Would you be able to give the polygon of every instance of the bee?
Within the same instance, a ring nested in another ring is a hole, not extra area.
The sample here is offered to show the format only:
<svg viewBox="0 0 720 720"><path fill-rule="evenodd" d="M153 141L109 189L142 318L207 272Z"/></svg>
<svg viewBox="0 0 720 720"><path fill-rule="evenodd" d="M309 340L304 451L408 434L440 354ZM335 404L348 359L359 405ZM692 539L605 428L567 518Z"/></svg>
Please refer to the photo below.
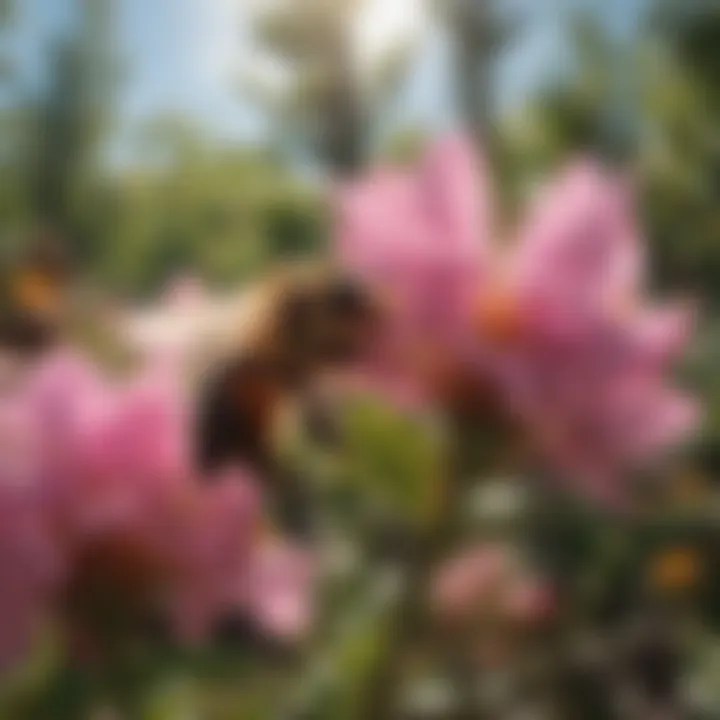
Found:
<svg viewBox="0 0 720 720"><path fill-rule="evenodd" d="M371 345L378 320L377 308L370 292L354 279L327 267L313 265L285 268L245 293L241 302L229 305L224 312L223 331L208 337L201 350L210 348L210 359L204 358L197 397L196 432L196 463L207 476L227 466L241 464L253 468L271 483L283 485L273 458L273 433L283 408L290 401L309 401L313 382L325 372L341 369L361 359ZM286 481L280 492L291 493L292 489Z"/></svg>

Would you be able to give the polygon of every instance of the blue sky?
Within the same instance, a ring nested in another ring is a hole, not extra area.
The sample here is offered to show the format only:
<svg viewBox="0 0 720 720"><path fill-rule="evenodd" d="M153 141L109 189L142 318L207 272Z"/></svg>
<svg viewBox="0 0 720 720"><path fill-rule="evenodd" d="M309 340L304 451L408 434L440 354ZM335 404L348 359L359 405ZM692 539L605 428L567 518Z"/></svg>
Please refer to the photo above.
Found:
<svg viewBox="0 0 720 720"><path fill-rule="evenodd" d="M188 113L219 136L250 137L262 129L262 121L243 98L236 81L251 62L244 7L248 0L118 0L118 37L127 75L118 99L123 128L130 129L143 119L166 111ZM633 26L641 0L505 0L518 5L525 29L501 65L499 75L499 97L504 106L520 102L542 77L553 69L562 53L558 26L568 6L584 3L593 7L616 32L626 32ZM448 122L449 101L446 62L442 39L432 32L420 42L421 50L401 102L403 119L432 123ZM37 75L44 42L68 25L73 0L22 0L20 19L11 39L22 65L31 78ZM417 22L416 0L371 0L374 9L370 9L365 26L366 45L381 45L411 25L426 29L427 25Z"/></svg>

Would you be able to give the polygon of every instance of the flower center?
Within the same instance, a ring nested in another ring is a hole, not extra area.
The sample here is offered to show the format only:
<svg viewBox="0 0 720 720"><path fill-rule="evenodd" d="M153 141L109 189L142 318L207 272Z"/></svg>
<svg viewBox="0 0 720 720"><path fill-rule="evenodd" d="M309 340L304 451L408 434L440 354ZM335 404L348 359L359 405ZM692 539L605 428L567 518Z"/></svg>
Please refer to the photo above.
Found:
<svg viewBox="0 0 720 720"><path fill-rule="evenodd" d="M520 335L522 328L521 315L516 295L508 287L499 285L491 288L481 293L474 312L475 328L479 336L496 344L507 345L514 343Z"/></svg>

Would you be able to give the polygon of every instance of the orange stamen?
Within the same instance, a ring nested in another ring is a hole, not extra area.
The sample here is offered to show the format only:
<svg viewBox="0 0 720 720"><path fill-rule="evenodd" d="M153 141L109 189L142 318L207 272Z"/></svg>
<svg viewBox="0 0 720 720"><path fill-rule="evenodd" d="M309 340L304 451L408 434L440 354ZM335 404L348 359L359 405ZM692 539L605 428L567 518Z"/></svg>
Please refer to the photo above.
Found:
<svg viewBox="0 0 720 720"><path fill-rule="evenodd" d="M522 328L521 316L516 296L507 288L497 287L481 293L475 311L475 326L479 335L495 343L505 345L513 343L518 339Z"/></svg>

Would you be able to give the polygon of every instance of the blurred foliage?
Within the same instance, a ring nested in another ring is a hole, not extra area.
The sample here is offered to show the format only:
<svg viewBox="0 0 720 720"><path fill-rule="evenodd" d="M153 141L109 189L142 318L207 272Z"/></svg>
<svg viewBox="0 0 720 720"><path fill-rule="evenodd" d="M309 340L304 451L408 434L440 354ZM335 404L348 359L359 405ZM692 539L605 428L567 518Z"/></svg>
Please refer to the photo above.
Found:
<svg viewBox="0 0 720 720"><path fill-rule="evenodd" d="M336 426L330 441L317 441L303 428L303 421L292 423L279 443L285 464L299 471L332 506L341 527L361 529L372 534L374 524L382 532L386 527L400 526L409 531L416 531L432 520L444 481L443 473L445 448L442 434L430 417L393 406L373 393L352 394L344 400L333 422Z"/></svg>
<svg viewBox="0 0 720 720"><path fill-rule="evenodd" d="M693 2L681 7L672 3L660 3L655 19L662 44L656 49L651 70L653 92L649 93L643 162L646 191L645 202L648 223L659 250L658 268L663 279L691 288L709 302L716 304L719 298L717 278L720 271L720 146L716 129L720 120L720 96L716 79L718 70L717 53L708 52L707 38L720 35L720 14L712 10L701 13Z"/></svg>
<svg viewBox="0 0 720 720"><path fill-rule="evenodd" d="M152 292L174 272L191 270L214 284L237 283L277 261L319 251L324 242L326 214L320 191L290 172L268 151L212 145L200 130L183 118L163 115L148 122L137 133L136 155L141 164L108 164L115 112L112 101L120 75L118 58L113 48L114 0L84 0L77 5L79 19L70 35L52 43L45 58L46 80L42 93L29 94L20 82L10 88L9 102L0 108L0 226L3 253L12 253L32 244L39 233L51 234L67 247L80 268L100 285L132 294Z"/></svg>
<svg viewBox="0 0 720 720"><path fill-rule="evenodd" d="M170 160L159 167L126 173L116 181L114 189L114 225L106 227L98 265L99 274L117 287L149 292L174 273L190 271L216 285L230 285L247 279L276 262L321 251L325 239L326 211L319 192L288 175L278 163L262 152L203 147L201 140L186 128L166 122L161 129Z"/></svg>
<svg viewBox="0 0 720 720"><path fill-rule="evenodd" d="M0 199L4 235L14 236L49 231L61 237L84 259L93 259L93 239L99 223L106 218L97 212L107 204L102 165L104 145L113 115L112 100L119 75L112 31L114 21L112 0L85 1L79 4L79 20L68 35L51 42L45 57L43 90L39 93L25 88L19 75L12 78L0 116L3 127L2 171L12 178L12 182L4 183Z"/></svg>
<svg viewBox="0 0 720 720"><path fill-rule="evenodd" d="M466 128L479 142L491 142L491 124L494 114L494 73L497 61L516 28L517 18L506 12L501 3L490 0L434 0L433 6L438 16L447 28L452 39L453 76L456 101Z"/></svg>
<svg viewBox="0 0 720 720"><path fill-rule="evenodd" d="M359 485L381 505L386 505L414 523L426 524L436 509L444 478L442 444L428 423L408 413L400 412L378 401L364 396L353 403L346 420L342 443L343 463L351 483Z"/></svg>
<svg viewBox="0 0 720 720"><path fill-rule="evenodd" d="M372 138L381 123L408 66L412 48L409 40L399 41L376 58L361 59L354 34L354 25L366 4L365 0L286 0L260 7L254 13L256 41L267 58L268 71L242 77L245 92L265 110L278 142L296 153L309 148L330 170L341 174L357 171L369 152Z"/></svg>
<svg viewBox="0 0 720 720"><path fill-rule="evenodd" d="M103 281L132 292L149 292L174 270L192 268L214 282L238 282L279 257L317 252L322 246L327 217L318 190L288 167L286 150L306 149L332 169L357 167L370 148L409 64L412 46L400 43L362 68L351 50L351 28L365 4L357 2L303 4L302 13L291 0L256 11L253 36L275 70L260 77L243 77L244 85L266 111L273 151L214 146L183 117L156 117L142 129L136 155L143 163L110 166L107 161L116 112L112 105L123 73L112 30L117 1L78 2L79 21L68 36L51 43L44 59L46 82L42 91L28 92L10 64L0 83L11 101L0 106L0 231L5 249L25 243L38 228L49 228L71 246L81 264ZM491 123L493 64L520 25L513 14L491 3L459 0L438 4L438 11L454 39L457 103L467 127L487 140L509 217L547 172L573 154L588 150L638 166L641 197L654 244L658 276L664 284L696 288L709 300L717 296L715 278L720 272L717 169L720 150L715 129L720 106L714 82L716 59L711 40L717 33L717 13L675 3L650 3L646 22L654 31L638 39L618 40L590 14L573 15L568 22L569 62L563 73L536 89L524 107ZM383 146L385 156L402 161L415 155L424 135L410 126ZM2 13L3 33L12 32L12 3L6 0Z"/></svg>
<svg viewBox="0 0 720 720"><path fill-rule="evenodd" d="M592 14L572 16L569 25L571 61L561 75L535 93L526 106L508 116L500 125L501 170L510 182L517 206L553 168L579 154L590 153L633 170L653 250L651 254L659 284L691 290L713 304L718 298L720 228L718 172L720 147L716 130L720 112L715 55L708 51L707 37L720 36L720 15L705 4L649 2L645 20L654 32L620 40L601 25Z"/></svg>

